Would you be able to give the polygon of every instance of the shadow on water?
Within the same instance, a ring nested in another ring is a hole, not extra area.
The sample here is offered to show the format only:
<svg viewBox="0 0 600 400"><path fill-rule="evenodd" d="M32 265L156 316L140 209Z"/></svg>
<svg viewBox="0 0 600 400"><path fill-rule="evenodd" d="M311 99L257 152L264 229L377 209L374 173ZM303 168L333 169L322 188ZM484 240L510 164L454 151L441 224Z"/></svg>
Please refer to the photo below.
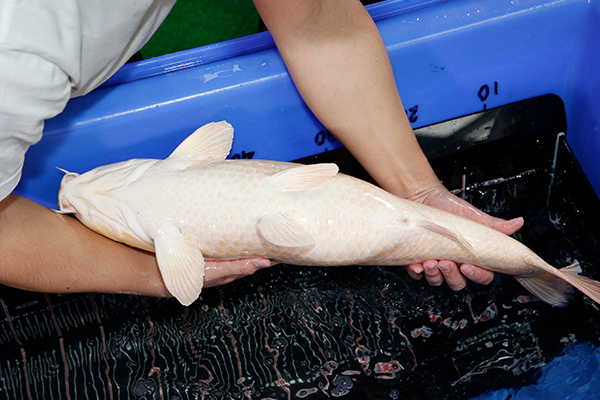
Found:
<svg viewBox="0 0 600 400"><path fill-rule="evenodd" d="M342 397L372 399L464 399L498 388L528 385L537 381L542 367L576 343L598 344L599 306L577 292L567 308L554 308L536 300L511 277L498 275L490 286L471 285L459 292L409 279L403 268L383 267L308 268L282 265L222 287L203 290L202 299L186 309L173 300L116 295L46 295L3 288L1 299L5 317L0 321L0 399L72 399L95 398L134 399L269 399ZM496 116L474 129L472 122L454 125L457 130L469 128L480 133L466 137L465 144L445 144L449 154L438 154L432 163L443 182L476 206L501 217L524 216L527 225L515 236L555 266L562 267L578 259L586 275L599 280L600 242L598 200L561 136L555 167L553 163L557 133L566 128L560 112L554 126L538 126L530 114L525 119ZM336 160L344 172L365 177L343 150L302 161L313 162ZM516 108L533 110L549 98L542 98ZM548 206L548 190L553 170L555 178ZM502 134L521 126L519 136ZM554 97L551 107L561 103Z"/></svg>

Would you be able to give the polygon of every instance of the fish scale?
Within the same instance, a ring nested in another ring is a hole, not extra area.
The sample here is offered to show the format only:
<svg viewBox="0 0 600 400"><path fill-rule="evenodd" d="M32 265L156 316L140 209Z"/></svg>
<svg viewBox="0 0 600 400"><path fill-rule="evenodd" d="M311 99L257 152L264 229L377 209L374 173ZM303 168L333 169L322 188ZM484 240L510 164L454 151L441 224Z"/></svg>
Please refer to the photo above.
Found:
<svg viewBox="0 0 600 400"><path fill-rule="evenodd" d="M387 203L380 206L364 195L364 188L360 185L348 191L352 196L346 195L344 199L336 195L342 188L357 183L342 174L333 178L332 184L307 191L282 193L280 189L268 183L269 178L276 173L297 165L248 160L243 161L222 161L174 172L166 164L153 169L145 179L131 183L121 195L129 199L129 207L140 211L140 216L147 231L156 231L158 221L169 219L176 220L180 229L187 229L190 234L205 237L202 245L204 257L216 259L236 258L240 256L263 256L266 247L271 257L283 262L301 262L308 265L342 265L357 260L374 258L390 244L387 237L396 226L389 222L385 231L381 229L382 224L394 216ZM269 245L257 232L256 223L262 216L274 211L282 211L296 219L310 230L317 244L308 253L302 249ZM156 198L155 182L160 182L163 190L172 194L168 203ZM333 209L327 204L336 204Z"/></svg>
<svg viewBox="0 0 600 400"><path fill-rule="evenodd" d="M59 194L59 212L72 213L88 227L114 240L156 252L158 264L167 289L184 304L192 303L202 290L205 259L233 259L245 257L266 257L289 264L335 266L354 264L377 265L406 265L430 259L445 259L484 266L492 271L510 274L534 294L550 304L565 305L572 285L600 303L600 283L578 275L579 269L574 266L559 270L551 266L518 241L481 224L422 204L399 198L371 184L339 173L335 164L302 165L272 161L250 160L225 160L233 139L233 128L225 122L206 124L190 136L165 160L131 160L97 168L84 174L68 173L63 177Z"/></svg>

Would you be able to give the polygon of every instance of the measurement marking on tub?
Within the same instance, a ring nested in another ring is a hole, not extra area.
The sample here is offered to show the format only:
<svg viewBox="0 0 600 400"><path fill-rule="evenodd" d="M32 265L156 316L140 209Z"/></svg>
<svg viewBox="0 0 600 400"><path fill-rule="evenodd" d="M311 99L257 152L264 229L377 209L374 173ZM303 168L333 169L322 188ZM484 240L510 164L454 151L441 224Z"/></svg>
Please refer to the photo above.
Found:
<svg viewBox="0 0 600 400"><path fill-rule="evenodd" d="M231 159L251 159L254 157L255 153L254 151L248 151L250 152L242 151L240 152L242 153L236 153L231 156Z"/></svg>
<svg viewBox="0 0 600 400"><path fill-rule="evenodd" d="M490 94L491 89L489 85L485 84L480 87L478 92L477 94L479 99L483 102L484 102L483 106L483 110L487 110L487 106L485 102L488 98ZM493 88L493 94L498 96L499 92L499 88L498 81L494 81Z"/></svg>
<svg viewBox="0 0 600 400"><path fill-rule="evenodd" d="M418 112L419 107L418 105L414 105L407 110L405 110L406 113L410 123L415 123L418 119L417 110Z"/></svg>
<svg viewBox="0 0 600 400"><path fill-rule="evenodd" d="M327 141L331 143L335 142L336 138L330 132L326 130L323 130L318 132L315 136L315 143L319 146L323 146L326 142Z"/></svg>

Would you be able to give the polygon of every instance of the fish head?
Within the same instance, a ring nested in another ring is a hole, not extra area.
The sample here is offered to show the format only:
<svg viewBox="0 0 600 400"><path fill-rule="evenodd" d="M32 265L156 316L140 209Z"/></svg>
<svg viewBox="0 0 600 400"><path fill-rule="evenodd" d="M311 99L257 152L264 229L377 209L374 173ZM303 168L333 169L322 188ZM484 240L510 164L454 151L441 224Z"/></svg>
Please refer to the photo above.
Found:
<svg viewBox="0 0 600 400"><path fill-rule="evenodd" d="M122 189L135 180L149 167L148 162L157 160L131 160L99 167L82 174L66 171L61 181L58 196L58 212L62 214L72 214L87 227L104 236L146 250L153 250L153 242L140 226L136 213L130 206Z"/></svg>

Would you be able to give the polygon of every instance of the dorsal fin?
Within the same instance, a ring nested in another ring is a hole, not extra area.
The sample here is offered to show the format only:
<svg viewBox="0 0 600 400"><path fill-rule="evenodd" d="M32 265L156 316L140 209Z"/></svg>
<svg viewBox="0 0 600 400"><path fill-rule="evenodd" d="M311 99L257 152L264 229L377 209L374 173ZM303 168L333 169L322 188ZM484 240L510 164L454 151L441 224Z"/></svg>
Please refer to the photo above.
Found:
<svg viewBox="0 0 600 400"><path fill-rule="evenodd" d="M324 182L338 173L339 169L336 164L328 163L321 163L323 164L305 165L297 166L280 172L274 175L270 178L270 182L281 189L285 192L294 191L302 191L312 189L317 187L324 183Z"/></svg>
<svg viewBox="0 0 600 400"><path fill-rule="evenodd" d="M219 122L212 122L202 126L184 140L173 152L168 159L171 160L183 161L186 167L212 162L224 160L230 152L233 139L233 127L224 120Z"/></svg>

